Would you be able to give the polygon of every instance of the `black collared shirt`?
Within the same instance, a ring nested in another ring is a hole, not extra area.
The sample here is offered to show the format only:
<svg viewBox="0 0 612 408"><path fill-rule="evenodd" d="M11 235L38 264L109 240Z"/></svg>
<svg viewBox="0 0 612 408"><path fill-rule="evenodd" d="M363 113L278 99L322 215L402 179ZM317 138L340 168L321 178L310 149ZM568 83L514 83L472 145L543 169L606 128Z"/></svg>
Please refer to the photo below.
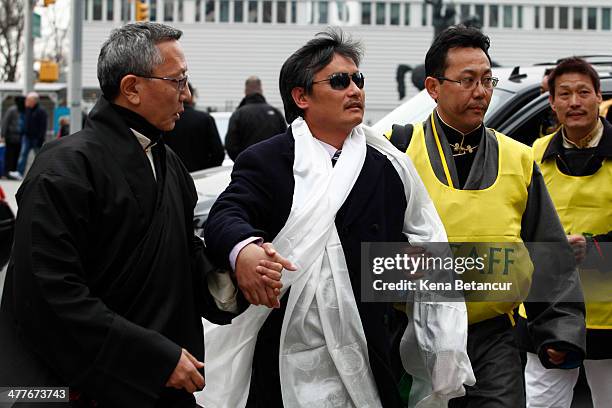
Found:
<svg viewBox="0 0 612 408"><path fill-rule="evenodd" d="M602 138L596 147L582 149L574 148L564 148L563 141L562 131L560 130L554 135L544 153L542 158L542 162L555 158L559 170L565 174L573 176L587 176L596 173L602 165L604 159L612 157L612 125L605 118L600 118L604 126Z"/></svg>
<svg viewBox="0 0 612 408"><path fill-rule="evenodd" d="M484 127L482 125L467 134L463 135L457 130L449 126L440 120L444 133L451 147L457 143L466 147L467 145L478 146L482 141L483 131ZM463 189L470 173L470 171L476 155L477 149L473 149L471 153L467 152L461 155L457 155L453 156L460 185L459 188ZM439 119L441 117L436 113Z"/></svg>

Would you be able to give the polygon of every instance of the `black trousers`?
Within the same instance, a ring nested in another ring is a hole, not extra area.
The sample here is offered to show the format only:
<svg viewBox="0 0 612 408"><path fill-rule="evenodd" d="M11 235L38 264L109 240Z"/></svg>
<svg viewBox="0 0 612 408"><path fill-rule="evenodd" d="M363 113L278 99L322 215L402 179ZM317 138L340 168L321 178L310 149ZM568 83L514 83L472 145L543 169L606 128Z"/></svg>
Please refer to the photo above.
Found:
<svg viewBox="0 0 612 408"><path fill-rule="evenodd" d="M467 350L476 378L476 384L472 386L466 386L466 395L460 398L452 399L449 403L449 408L525 408L525 398L523 378L523 371L519 352L513 332L513 328L508 316L503 315L481 322L473 324L468 327L468 335Z"/></svg>
<svg viewBox="0 0 612 408"><path fill-rule="evenodd" d="M4 175L7 176L9 171L16 171L21 145L21 143L6 143L5 152L4 171Z"/></svg>

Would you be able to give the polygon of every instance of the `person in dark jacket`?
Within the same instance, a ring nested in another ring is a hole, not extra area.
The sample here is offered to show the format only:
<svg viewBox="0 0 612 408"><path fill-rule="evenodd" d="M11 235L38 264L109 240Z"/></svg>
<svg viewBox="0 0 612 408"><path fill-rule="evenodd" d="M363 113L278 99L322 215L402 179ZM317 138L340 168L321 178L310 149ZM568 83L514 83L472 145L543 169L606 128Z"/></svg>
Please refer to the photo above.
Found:
<svg viewBox="0 0 612 408"><path fill-rule="evenodd" d="M90 113L84 130L44 145L17 193L18 213L12 259L9 264L0 312L0 385L68 386L75 399L72 406L123 407L197 407L192 393L204 386L203 370L204 344L201 316L218 323L224 322L206 296L206 272L213 270L205 257L202 239L194 235L193 210L198 197L192 179L174 152L165 146L160 134L173 128L188 94L185 56L178 41L183 32L168 26L150 22L129 24L113 31L102 47L98 60L98 77L103 94Z"/></svg>
<svg viewBox="0 0 612 408"><path fill-rule="evenodd" d="M221 165L225 154L214 119L210 114L195 109L196 89L189 83L191 97L184 101L184 107L185 109L180 118L176 123L174 129L164 135L164 141L179 157L189 172L200 170Z"/></svg>
<svg viewBox="0 0 612 408"><path fill-rule="evenodd" d="M28 157L31 150L34 150L34 153L37 154L44 141L47 128L47 112L39 105L39 95L35 92L31 92L26 96L25 103L24 135L21 140L21 149L19 159L17 165L17 173L8 173L18 178L22 178L25 173Z"/></svg>
<svg viewBox="0 0 612 408"><path fill-rule="evenodd" d="M15 99L15 105L9 108L5 114L2 120L1 134L5 141L5 159L4 176L10 177L9 173L15 171L17 167L17 162L21 146L21 140L24 130L25 102L25 97L21 96L17 96Z"/></svg>
<svg viewBox="0 0 612 408"><path fill-rule="evenodd" d="M287 127L284 117L280 111L267 103L263 95L261 81L258 77L252 76L245 81L245 96L239 105L238 109L234 112L230 118L227 132L225 140L225 147L231 160L235 160L238 155L248 147L254 144L286 131Z"/></svg>

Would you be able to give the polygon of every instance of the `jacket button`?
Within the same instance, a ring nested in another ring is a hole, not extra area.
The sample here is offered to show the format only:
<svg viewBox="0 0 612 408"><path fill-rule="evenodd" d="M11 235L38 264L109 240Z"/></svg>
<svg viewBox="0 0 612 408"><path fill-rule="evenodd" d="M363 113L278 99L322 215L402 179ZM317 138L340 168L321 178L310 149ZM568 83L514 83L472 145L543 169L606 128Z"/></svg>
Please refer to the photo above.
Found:
<svg viewBox="0 0 612 408"><path fill-rule="evenodd" d="M373 233L378 233L380 228L378 224L372 224L370 227L370 231Z"/></svg>

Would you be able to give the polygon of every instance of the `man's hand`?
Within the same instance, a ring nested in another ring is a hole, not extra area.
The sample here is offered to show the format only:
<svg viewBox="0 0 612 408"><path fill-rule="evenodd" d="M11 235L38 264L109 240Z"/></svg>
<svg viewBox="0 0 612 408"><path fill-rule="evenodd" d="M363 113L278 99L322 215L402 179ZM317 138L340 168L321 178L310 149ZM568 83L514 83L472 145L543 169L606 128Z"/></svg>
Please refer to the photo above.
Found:
<svg viewBox="0 0 612 408"><path fill-rule="evenodd" d="M549 347L546 351L548 355L549 359L549 361L553 364L558 365L562 364L565 360L567 353L568 352L562 351L558 351L554 349Z"/></svg>
<svg viewBox="0 0 612 408"><path fill-rule="evenodd" d="M573 250L576 262L578 264L582 262L586 256L586 238L582 235L568 235L567 238L569 243Z"/></svg>
<svg viewBox="0 0 612 408"><path fill-rule="evenodd" d="M186 350L182 349L181 355L177 365L171 375L166 384L167 387L172 387L178 389L185 389L187 392L192 393L203 389L205 385L205 380L198 370L204 367L204 363L199 361Z"/></svg>
<svg viewBox="0 0 612 408"><path fill-rule="evenodd" d="M276 308L280 307L280 303L278 299L282 285L280 281L283 268L290 270L296 270L295 266L276 252L271 243L264 243L262 246L252 243L245 246L240 252L236 260L236 267L235 272L238 285L249 303L256 305L263 305Z"/></svg>

